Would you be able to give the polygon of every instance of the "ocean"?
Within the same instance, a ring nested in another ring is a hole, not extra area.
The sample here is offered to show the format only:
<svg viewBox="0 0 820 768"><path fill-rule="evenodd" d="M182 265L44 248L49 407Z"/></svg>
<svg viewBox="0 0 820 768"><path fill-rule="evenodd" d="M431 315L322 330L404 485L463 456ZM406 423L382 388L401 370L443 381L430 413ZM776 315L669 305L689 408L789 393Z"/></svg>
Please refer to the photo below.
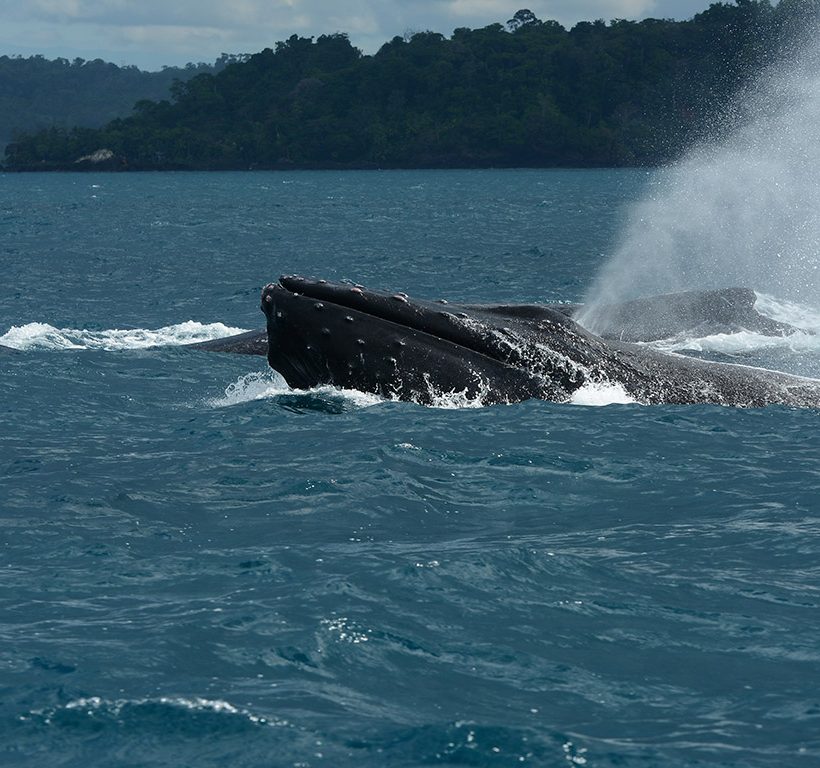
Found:
<svg viewBox="0 0 820 768"><path fill-rule="evenodd" d="M624 768L820 766L820 419L816 410L641 405L591 398L599 406L537 402L487 407L445 399L434 408L329 388L293 391L261 358L190 351L181 344L263 327L260 288L286 272L354 282L425 298L488 302L581 302L657 175L647 170L451 171L0 175L0 344L19 351L0 355L0 765L11 767L405 768L436 765ZM660 341L668 350L820 377L820 308L753 286L765 311L806 330L783 340L744 333Z"/></svg>

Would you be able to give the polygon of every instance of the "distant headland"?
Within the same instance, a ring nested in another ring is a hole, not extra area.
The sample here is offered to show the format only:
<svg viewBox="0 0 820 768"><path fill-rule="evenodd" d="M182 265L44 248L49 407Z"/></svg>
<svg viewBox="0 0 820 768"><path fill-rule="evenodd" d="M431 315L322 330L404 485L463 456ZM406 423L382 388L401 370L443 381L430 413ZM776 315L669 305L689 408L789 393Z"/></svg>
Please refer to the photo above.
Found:
<svg viewBox="0 0 820 768"><path fill-rule="evenodd" d="M521 9L510 20L478 29L456 28L450 37L428 31L391 39L372 56L363 55L344 33L292 37L254 55L227 57L216 66L192 65L164 85L167 93L141 95L128 115L120 105L118 117L93 120L78 117L71 125L16 123L17 131L5 150L4 171L100 169L113 170L170 170L641 166L669 162L693 141L726 127L729 99L749 77L787 53L796 31L803 31L816 3L805 0L738 0L734 3L715 3L689 21L660 20L580 22L570 29ZM99 84L94 92L101 115L108 107ZM1 57L0 82L14 60ZM79 76L86 67L64 61L63 69L75 67ZM79 103L88 90L77 87L74 98Z"/></svg>

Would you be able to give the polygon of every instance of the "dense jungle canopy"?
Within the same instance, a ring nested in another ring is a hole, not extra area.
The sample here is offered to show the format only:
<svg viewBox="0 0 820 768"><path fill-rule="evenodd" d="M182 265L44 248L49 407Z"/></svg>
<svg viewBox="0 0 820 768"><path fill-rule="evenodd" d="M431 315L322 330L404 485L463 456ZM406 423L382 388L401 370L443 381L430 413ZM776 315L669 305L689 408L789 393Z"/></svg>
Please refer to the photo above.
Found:
<svg viewBox="0 0 820 768"><path fill-rule="evenodd" d="M733 3L715 3L689 21L659 20L582 22L567 30L555 21L543 21L524 8L507 21L478 29L458 28L449 37L428 31L396 37L371 56L362 55L343 32L312 37L294 36L254 55L229 61L221 70L174 81L167 100L138 100L131 116L113 119L100 129L55 126L16 137L6 150L7 170L64 169L90 165L76 160L104 148L114 154L97 167L132 169L189 169L564 166L605 166L655 164L670 160L684 147L721 124L732 95L753 74L789 52L795 38L814 17L816 0L737 0Z"/></svg>
<svg viewBox="0 0 820 768"><path fill-rule="evenodd" d="M27 57L17 56L0 56L0 148L4 147L18 131L30 132L55 126L70 128L75 126L101 127L115 118L132 114L134 103L143 99L159 100L167 97L174 80L186 80L196 75L217 72L240 57L224 55L213 64L189 64L184 67L167 67L155 72L145 72L134 66L120 66L98 59L87 61L79 58L72 60L61 58L50 60L41 55Z"/></svg>

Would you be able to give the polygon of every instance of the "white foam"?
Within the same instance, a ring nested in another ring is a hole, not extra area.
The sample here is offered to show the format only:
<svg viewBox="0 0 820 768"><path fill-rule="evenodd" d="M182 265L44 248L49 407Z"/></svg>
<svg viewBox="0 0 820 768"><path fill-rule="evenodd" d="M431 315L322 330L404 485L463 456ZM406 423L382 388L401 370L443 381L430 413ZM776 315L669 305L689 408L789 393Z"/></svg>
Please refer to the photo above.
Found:
<svg viewBox="0 0 820 768"><path fill-rule="evenodd" d="M820 311L804 305L776 298L773 296L762 293L756 293L755 309L761 314L780 322L786 323L800 329L820 334Z"/></svg>
<svg viewBox="0 0 820 768"><path fill-rule="evenodd" d="M650 346L664 352L691 352L718 353L733 355L763 350L785 350L796 353L815 352L820 351L820 336L814 334L799 332L784 336L770 336L752 332L744 331L730 334L716 334L703 337L689 338L675 338L654 342Z"/></svg>
<svg viewBox="0 0 820 768"><path fill-rule="evenodd" d="M443 392L437 389L426 372L423 376L427 390L425 398L412 398L413 402L434 408L451 410L452 409L483 408L488 405L487 398L490 393L489 384L476 373L477 391L473 394L468 393L468 389Z"/></svg>
<svg viewBox="0 0 820 768"><path fill-rule="evenodd" d="M256 400L273 399L285 396L311 396L333 401L338 401L353 408L366 408L390 401L398 401L398 398L384 398L378 395L357 390L337 388L329 385L318 386L307 390L290 388L282 376L273 370L268 369L243 375L227 386L223 395L206 401L208 405L218 408L238 405ZM485 387L477 394L471 395L465 390L454 392L436 392L428 381L429 392L423 404L432 408L449 409L481 408L488 406L485 398L489 393L489 389Z"/></svg>
<svg viewBox="0 0 820 768"><path fill-rule="evenodd" d="M339 389L325 385L312 391L318 393L326 397L331 396L340 397L355 407L360 408L367 408L385 402L385 399L375 394L362 392L357 390Z"/></svg>
<svg viewBox="0 0 820 768"><path fill-rule="evenodd" d="M482 408L489 404L485 401L483 392L473 396L469 395L466 389L461 391L453 391L444 393L430 392L430 401L422 404L432 408L452 410Z"/></svg>
<svg viewBox="0 0 820 768"><path fill-rule="evenodd" d="M574 405L595 406L604 406L614 404L634 404L638 402L626 392L621 384L605 382L590 382L577 389L572 395L569 402Z"/></svg>
<svg viewBox="0 0 820 768"><path fill-rule="evenodd" d="M218 323L204 324L194 321L188 321L179 324L153 329L114 329L94 331L84 329L58 328L45 323L29 323L22 326L14 326L0 337L0 344L21 350L69 350L89 349L112 350L139 349L161 346L175 346L206 341L238 334L247 330Z"/></svg>
<svg viewBox="0 0 820 768"><path fill-rule="evenodd" d="M253 401L288 396L315 396L332 400L340 400L355 408L365 408L384 402L383 398L376 395L353 390L340 389L330 386L322 386L307 390L291 389L280 374L269 369L264 371L253 372L242 376L227 386L223 396L208 400L206 404L218 408L234 406Z"/></svg>

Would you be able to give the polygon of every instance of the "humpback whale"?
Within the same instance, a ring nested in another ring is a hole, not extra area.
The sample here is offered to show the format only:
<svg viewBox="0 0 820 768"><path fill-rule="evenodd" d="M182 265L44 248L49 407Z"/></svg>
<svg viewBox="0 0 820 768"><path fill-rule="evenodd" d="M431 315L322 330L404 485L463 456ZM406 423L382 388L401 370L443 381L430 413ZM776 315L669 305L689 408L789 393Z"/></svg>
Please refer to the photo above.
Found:
<svg viewBox="0 0 820 768"><path fill-rule="evenodd" d="M714 362L656 350L640 342L684 334L704 335L749 330L768 335L789 335L799 329L764 316L755 310L756 293L744 288L686 292L633 300L608 306L592 317L594 333L575 320L588 309L578 304L517 304L491 305L412 299L406 294L368 290L361 286L289 275L263 288L261 305L267 321L266 328L188 345L189 349L267 356L268 363L295 389L327 384L430 405L452 393L486 404L515 402L535 398L567 403L585 385L615 385L637 403L706 403L752 407L774 404L820 408L820 381L746 366ZM18 352L0 344L0 355Z"/></svg>
<svg viewBox="0 0 820 768"><path fill-rule="evenodd" d="M579 307L570 305L500 305L453 304L412 299L405 294L373 291L357 286L290 275L263 288L261 307L267 318L268 362L295 389L327 384L425 404L435 403L439 395L456 392L487 404L508 403L537 398L566 403L585 384L616 384L639 403L707 403L751 407L779 404L807 407L820 407L820 381L749 367L701 360L662 352L619 338L640 336L639 322L620 328L617 311L602 335L590 333L572 319ZM733 314L749 312L753 292L735 288L727 295L677 295L681 305L691 306L695 320L715 304L726 309L717 321L725 326ZM632 318L632 312L643 312L645 326L652 315L652 300L620 305L623 317ZM654 302L662 319L669 304L669 296ZM787 325L761 322L770 332L786 332Z"/></svg>
<svg viewBox="0 0 820 768"><path fill-rule="evenodd" d="M595 324L595 332L604 339L638 342L646 342L669 338L676 335L701 336L749 331L771 336L785 336L798 331L795 327L760 314L755 308L756 293L748 288L733 287L716 290L689 291L636 299L601 307L592 318ZM189 348L207 351L266 356L268 351L267 328L231 336L185 345ZM543 306L577 320L585 311L582 304L561 303ZM479 305L465 305L464 309L487 309ZM506 308L513 314L518 311L514 304Z"/></svg>

